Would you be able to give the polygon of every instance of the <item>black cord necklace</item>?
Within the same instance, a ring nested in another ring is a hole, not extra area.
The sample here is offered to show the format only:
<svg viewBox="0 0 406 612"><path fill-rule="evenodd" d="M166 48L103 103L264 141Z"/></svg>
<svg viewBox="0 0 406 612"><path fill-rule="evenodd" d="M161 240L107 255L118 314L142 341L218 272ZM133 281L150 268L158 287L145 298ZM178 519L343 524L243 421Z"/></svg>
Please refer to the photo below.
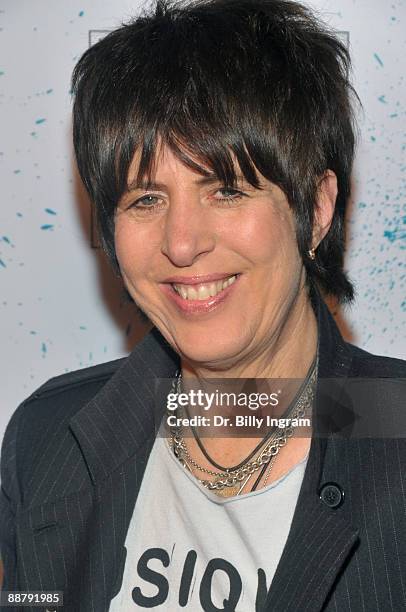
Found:
<svg viewBox="0 0 406 612"><path fill-rule="evenodd" d="M262 439L255 448L251 451L247 457L243 459L240 463L234 466L225 467L216 462L208 453L196 431L195 426L190 426L195 440L204 457L217 469L225 473L238 470L249 461L250 461L263 445L264 443L268 441L276 429L275 427L271 428ZM292 412L306 387L313 373L317 363L317 355L316 355L303 382L290 405L284 413L281 418L287 418L290 413ZM187 408L185 408L187 415L189 416ZM178 378L178 382L180 382L179 377Z"/></svg>
<svg viewBox="0 0 406 612"><path fill-rule="evenodd" d="M192 432L198 446L202 453L209 462L217 469L222 472L235 471L239 469L249 461L250 461L263 445L269 439L276 429L275 427L271 428L255 447L240 463L234 466L225 467L216 462L208 453L202 442L201 438L198 435L196 430L194 426L191 427Z"/></svg>
<svg viewBox="0 0 406 612"><path fill-rule="evenodd" d="M250 492L252 492L256 490L260 482L266 471L269 466L269 463L265 463L262 468L258 476L250 490Z"/></svg>

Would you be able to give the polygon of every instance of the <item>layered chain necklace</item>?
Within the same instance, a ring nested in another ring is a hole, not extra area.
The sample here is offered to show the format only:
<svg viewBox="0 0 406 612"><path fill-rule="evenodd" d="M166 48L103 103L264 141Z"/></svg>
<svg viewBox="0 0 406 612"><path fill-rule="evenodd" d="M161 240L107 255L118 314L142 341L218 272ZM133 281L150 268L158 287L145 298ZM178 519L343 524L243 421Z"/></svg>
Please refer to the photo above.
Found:
<svg viewBox="0 0 406 612"><path fill-rule="evenodd" d="M184 438L182 425L171 427L170 445L175 455L181 464L192 473L196 470L214 478L212 479L198 478L201 485L220 496L229 497L241 494L244 488L254 473L260 472L250 491L254 491L265 474L263 485L268 481L270 472L280 449L285 446L294 433L294 426L291 422L310 414L313 403L317 379L317 357L313 363L305 380L293 401L281 419L289 419L287 427L278 427L271 429L249 455L238 465L226 468L220 465L211 459L198 436L194 427L191 428L197 443L203 454L213 466L217 467L219 471L211 470L200 465L190 454ZM178 372L172 383L173 392L177 394L181 393L181 373ZM176 416L181 417L181 410L177 407Z"/></svg>

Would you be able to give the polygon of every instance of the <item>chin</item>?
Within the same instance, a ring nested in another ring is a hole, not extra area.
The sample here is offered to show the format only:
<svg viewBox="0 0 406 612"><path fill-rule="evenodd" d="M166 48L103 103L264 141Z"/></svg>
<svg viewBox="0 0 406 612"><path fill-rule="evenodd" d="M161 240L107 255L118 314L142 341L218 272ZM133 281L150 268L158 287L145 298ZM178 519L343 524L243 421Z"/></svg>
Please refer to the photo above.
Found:
<svg viewBox="0 0 406 612"><path fill-rule="evenodd" d="M170 343L181 356L185 360L192 363L197 366L200 365L208 367L214 366L218 369L227 369L232 365L243 350L243 344L241 335L232 335L228 333L224 335L206 332L205 334L199 333L190 333L182 337L167 338Z"/></svg>

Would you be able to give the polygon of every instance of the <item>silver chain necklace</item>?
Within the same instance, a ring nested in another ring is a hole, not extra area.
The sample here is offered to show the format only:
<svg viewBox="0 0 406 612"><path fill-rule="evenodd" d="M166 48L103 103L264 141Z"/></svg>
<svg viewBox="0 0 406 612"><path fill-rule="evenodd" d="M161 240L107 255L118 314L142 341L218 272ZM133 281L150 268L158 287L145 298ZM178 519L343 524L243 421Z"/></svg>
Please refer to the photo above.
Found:
<svg viewBox="0 0 406 612"><path fill-rule="evenodd" d="M247 462L236 470L228 470L224 472L214 471L200 466L191 456L187 448L183 435L183 426L171 427L171 444L174 454L185 468L192 472L191 467L215 477L215 480L197 479L205 488L215 491L220 491L229 487L235 487L248 480L253 473L259 470L265 465L274 461L281 448L285 446L289 438L293 436L294 427L291 423L286 427L276 429L256 459ZM294 420L304 417L311 407L314 399L315 385L317 378L317 361L300 396L283 418ZM181 374L178 374L173 382L174 391L179 394L181 383Z"/></svg>

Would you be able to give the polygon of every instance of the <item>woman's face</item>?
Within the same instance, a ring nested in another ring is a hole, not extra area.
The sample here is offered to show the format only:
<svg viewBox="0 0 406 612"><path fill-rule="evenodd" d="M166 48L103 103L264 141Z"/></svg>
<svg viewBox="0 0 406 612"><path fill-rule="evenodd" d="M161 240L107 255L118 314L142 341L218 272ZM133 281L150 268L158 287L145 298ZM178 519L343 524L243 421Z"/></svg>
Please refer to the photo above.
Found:
<svg viewBox="0 0 406 612"><path fill-rule="evenodd" d="M262 191L241 180L235 190L226 189L215 177L204 177L186 166L168 149L163 148L155 166L152 186L133 186L121 199L116 215L115 238L117 256L125 284L133 298L179 354L191 362L224 369L255 359L278 336L295 302L306 299L304 270L296 243L294 219L285 196L279 188L264 179ZM136 174L137 166L135 160L128 176L130 185Z"/></svg>

